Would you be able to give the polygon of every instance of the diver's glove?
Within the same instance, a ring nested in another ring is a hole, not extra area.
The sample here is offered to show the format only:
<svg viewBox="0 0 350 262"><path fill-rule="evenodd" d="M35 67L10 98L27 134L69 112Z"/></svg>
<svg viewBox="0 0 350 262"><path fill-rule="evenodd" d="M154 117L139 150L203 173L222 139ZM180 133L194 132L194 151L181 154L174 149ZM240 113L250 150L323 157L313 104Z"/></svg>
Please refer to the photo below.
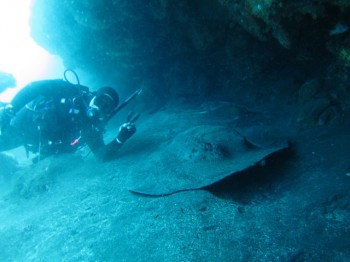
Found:
<svg viewBox="0 0 350 262"><path fill-rule="evenodd" d="M134 133L135 135L136 129L136 125L132 122L128 122L123 124L122 124L119 129L119 133L116 139L116 141L120 144L124 144Z"/></svg>

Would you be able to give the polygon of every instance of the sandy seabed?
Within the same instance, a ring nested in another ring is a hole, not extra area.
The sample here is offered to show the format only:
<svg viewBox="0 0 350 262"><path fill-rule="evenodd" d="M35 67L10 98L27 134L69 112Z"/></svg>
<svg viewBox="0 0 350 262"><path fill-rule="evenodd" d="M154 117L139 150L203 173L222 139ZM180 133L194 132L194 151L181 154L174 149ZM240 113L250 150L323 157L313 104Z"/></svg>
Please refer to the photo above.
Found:
<svg viewBox="0 0 350 262"><path fill-rule="evenodd" d="M285 155L267 160L264 165L226 178L203 189L178 193L164 197L146 197L130 193L128 189L132 180L133 165L120 167L117 160L105 163L98 162L91 154L82 158L80 154L54 156L43 160L37 165L22 164L16 167L13 159L3 155L1 159L0 230L0 261L7 261L292 261L350 261L350 255L350 200L349 125L344 124L328 128L322 128L301 132L291 138L291 150ZM144 162L148 159L135 159L130 149L141 137L142 131L120 152L131 161Z"/></svg>

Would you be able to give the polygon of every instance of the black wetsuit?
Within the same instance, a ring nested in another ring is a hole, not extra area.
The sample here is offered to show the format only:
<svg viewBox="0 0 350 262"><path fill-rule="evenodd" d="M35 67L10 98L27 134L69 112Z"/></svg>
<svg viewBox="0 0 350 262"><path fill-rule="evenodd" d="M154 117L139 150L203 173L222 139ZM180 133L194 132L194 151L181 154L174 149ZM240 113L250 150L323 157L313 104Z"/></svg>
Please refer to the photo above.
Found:
<svg viewBox="0 0 350 262"><path fill-rule="evenodd" d="M74 85L66 81L60 80L44 80L31 83L22 89L14 98L11 103L14 109L15 115L8 124L2 128L0 138L0 151L12 149L19 146L24 145L27 151L37 153L44 157L50 155L59 153L72 152L81 146L87 144L93 153L101 159L106 160L114 156L121 145L115 139L106 146L103 139L104 128L106 123L99 120L92 119L87 116L87 108L92 96L87 87L79 85Z"/></svg>

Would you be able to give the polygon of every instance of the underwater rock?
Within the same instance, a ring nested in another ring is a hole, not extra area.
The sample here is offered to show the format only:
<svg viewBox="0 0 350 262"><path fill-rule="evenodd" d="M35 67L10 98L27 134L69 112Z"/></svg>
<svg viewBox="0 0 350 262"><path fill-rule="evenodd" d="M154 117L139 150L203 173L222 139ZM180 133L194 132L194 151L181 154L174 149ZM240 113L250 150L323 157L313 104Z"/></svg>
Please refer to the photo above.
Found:
<svg viewBox="0 0 350 262"><path fill-rule="evenodd" d="M350 87L349 83L350 79L349 74L350 68L341 66L340 64L332 64L327 68L327 72L323 76L305 81L300 87L296 95L295 114L294 118L296 121L297 126L311 127L317 125L327 125L341 121L342 117L350 112Z"/></svg>
<svg viewBox="0 0 350 262"><path fill-rule="evenodd" d="M0 71L0 93L4 91L8 88L12 88L16 86L16 80L12 74L10 74Z"/></svg>
<svg viewBox="0 0 350 262"><path fill-rule="evenodd" d="M57 178L62 176L68 173L73 172L80 167L83 163L81 160L81 156L77 154L64 154L62 155L54 156L43 159L35 164L33 165L28 165L18 169L15 174L15 181L13 181L13 189L9 192L14 198L31 199L37 197L42 194L49 192L56 184Z"/></svg>
<svg viewBox="0 0 350 262"><path fill-rule="evenodd" d="M298 94L298 104L302 104L306 103L311 100L319 93L320 93L322 86L321 80L316 78L317 79L312 79L305 82L300 88Z"/></svg>
<svg viewBox="0 0 350 262"><path fill-rule="evenodd" d="M2 194L7 191L9 190L13 181L13 178L15 174L18 170L19 169L18 162L11 156L4 153L0 153L0 194Z"/></svg>
<svg viewBox="0 0 350 262"><path fill-rule="evenodd" d="M8 176L14 173L18 168L18 162L11 156L4 153L0 153L0 165L1 167L0 172L0 176Z"/></svg>
<svg viewBox="0 0 350 262"><path fill-rule="evenodd" d="M349 1L316 1L244 0L234 1L222 0L184 1L153 0L148 2L140 1L114 0L98 2L78 0L73 1L43 0L35 0L32 19L32 34L34 39L47 50L62 57L65 65L72 68L80 68L93 75L99 81L125 84L126 88L137 85L144 86L161 105L180 94L207 97L221 96L228 99L246 96L258 101L262 91L260 82L276 74L276 69L285 68L288 77L293 78L291 74L299 72L306 74L305 69L321 74L323 69L339 63L342 67L348 67L350 63L350 51L347 44L349 31L330 36L329 33L338 23L349 24L346 17L350 9ZM341 110L348 110L348 101L344 102L342 95L339 99ZM338 88L335 81L330 89L334 90ZM248 93L246 88L255 85L252 89ZM275 88L285 88L276 84ZM265 96L270 96L266 90Z"/></svg>
<svg viewBox="0 0 350 262"><path fill-rule="evenodd" d="M322 113L330 107L330 101L326 98L317 98L319 99L314 99L304 104L302 104L298 111L298 113L296 119L298 125L304 128L307 127L311 127L317 125L318 125L320 116L322 115Z"/></svg>

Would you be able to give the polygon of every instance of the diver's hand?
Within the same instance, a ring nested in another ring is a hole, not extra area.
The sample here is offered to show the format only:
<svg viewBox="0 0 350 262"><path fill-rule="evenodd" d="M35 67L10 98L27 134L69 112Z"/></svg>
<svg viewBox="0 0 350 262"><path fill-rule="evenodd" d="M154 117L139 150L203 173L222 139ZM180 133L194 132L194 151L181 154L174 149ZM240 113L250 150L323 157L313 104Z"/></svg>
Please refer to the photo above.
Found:
<svg viewBox="0 0 350 262"><path fill-rule="evenodd" d="M122 124L119 129L119 133L116 139L117 142L121 144L125 143L136 131L136 125L132 122L128 122L123 124Z"/></svg>

